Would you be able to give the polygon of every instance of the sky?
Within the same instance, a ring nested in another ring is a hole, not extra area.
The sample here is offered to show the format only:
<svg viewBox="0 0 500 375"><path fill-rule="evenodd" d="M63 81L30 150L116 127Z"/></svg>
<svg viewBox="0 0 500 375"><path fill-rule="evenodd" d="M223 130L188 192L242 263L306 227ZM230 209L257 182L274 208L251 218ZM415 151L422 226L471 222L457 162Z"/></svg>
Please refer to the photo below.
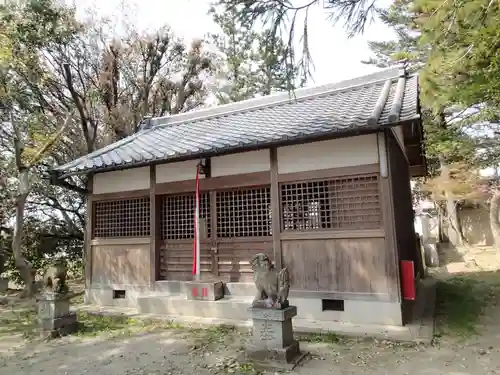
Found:
<svg viewBox="0 0 500 375"><path fill-rule="evenodd" d="M348 39L341 23L335 26L327 19L325 10L319 5L311 9L309 15L309 38L310 48L315 68L313 72L313 81L308 85L316 85L332 83L378 71L376 67L363 64L360 61L371 56L366 41L373 40L379 41L392 39L394 34L388 27L378 22L371 23L365 30L364 34L354 38ZM86 8L95 8L100 16L110 17L119 24L120 16L124 9L128 19L136 24L140 30L151 30L166 24L170 25L176 34L188 40L203 37L204 34L217 31L217 27L207 13L211 0L73 0L65 0L68 4L76 6L78 14L83 15ZM377 5L384 6L391 2L387 0L378 0ZM298 5L306 0L295 0Z"/></svg>

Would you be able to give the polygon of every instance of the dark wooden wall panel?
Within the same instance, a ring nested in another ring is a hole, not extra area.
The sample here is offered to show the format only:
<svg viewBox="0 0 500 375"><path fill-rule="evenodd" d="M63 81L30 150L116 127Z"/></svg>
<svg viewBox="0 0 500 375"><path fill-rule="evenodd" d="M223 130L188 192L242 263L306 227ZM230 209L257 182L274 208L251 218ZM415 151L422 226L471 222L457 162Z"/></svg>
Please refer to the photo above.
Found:
<svg viewBox="0 0 500 375"><path fill-rule="evenodd" d="M273 242L272 237L262 237L260 238L245 238L220 240L217 246L218 250L217 256L218 260L219 276L223 281L240 282L251 282L253 279L253 272L250 265L250 262L253 256L262 252L272 256L273 248Z"/></svg>
<svg viewBox="0 0 500 375"><path fill-rule="evenodd" d="M393 295L395 291L394 280L387 276L393 274L395 270L390 270L392 263L388 261L388 255L385 251L385 238L354 238L352 239L327 239L293 240L282 241L283 260L284 266L289 269L291 280L291 289L324 292L379 294Z"/></svg>

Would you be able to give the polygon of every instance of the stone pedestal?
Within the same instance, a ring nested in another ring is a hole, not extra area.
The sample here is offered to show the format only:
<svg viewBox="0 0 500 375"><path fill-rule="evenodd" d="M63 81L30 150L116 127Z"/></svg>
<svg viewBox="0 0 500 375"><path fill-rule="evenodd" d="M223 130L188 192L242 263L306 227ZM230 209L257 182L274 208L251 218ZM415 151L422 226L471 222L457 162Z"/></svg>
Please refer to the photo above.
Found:
<svg viewBox="0 0 500 375"><path fill-rule="evenodd" d="M183 284L188 301L189 300L197 300L216 301L224 297L224 285L222 281L191 281Z"/></svg>
<svg viewBox="0 0 500 375"><path fill-rule="evenodd" d="M8 287L9 280L6 278L0 278L0 293L3 293L7 291Z"/></svg>
<svg viewBox="0 0 500 375"><path fill-rule="evenodd" d="M253 327L252 342L246 353L248 358L250 359L258 366L266 368L276 368L292 370L307 353L300 353L299 342L294 340L293 333L292 318L297 315L297 310L296 306L290 306L281 310L264 308L258 308L252 307L248 309L253 321Z"/></svg>
<svg viewBox="0 0 500 375"><path fill-rule="evenodd" d="M38 318L42 337L49 335L53 337L69 334L77 330L77 321L76 314L70 311L70 301L67 296L61 297L54 294L46 294L38 299Z"/></svg>

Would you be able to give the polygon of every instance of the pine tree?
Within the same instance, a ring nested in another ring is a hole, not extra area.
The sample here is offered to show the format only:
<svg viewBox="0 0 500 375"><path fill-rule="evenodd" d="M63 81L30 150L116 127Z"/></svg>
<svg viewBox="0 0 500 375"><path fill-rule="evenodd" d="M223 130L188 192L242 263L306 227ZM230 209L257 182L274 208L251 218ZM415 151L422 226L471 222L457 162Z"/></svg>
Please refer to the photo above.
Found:
<svg viewBox="0 0 500 375"><path fill-rule="evenodd" d="M268 31L256 32L253 28L251 22L247 21L237 22L237 13L234 9L229 11L224 11L220 8L211 7L210 13L215 22L220 28L222 33L210 35L212 42L223 55L223 61L220 67L217 95L219 103L235 102L255 97L268 95L274 92L289 91L304 85L305 81L297 81L297 70L292 67L288 67L281 57L286 54L287 48L281 39L270 45L270 37Z"/></svg>
<svg viewBox="0 0 500 375"><path fill-rule="evenodd" d="M427 60L430 48L428 45L423 45L420 41L421 34L415 21L416 14L412 12L413 0L395 0L393 4L387 9L378 9L378 15L381 21L392 29L396 34L396 39L389 41L369 41L368 44L373 56L362 63L371 64L383 68L404 63L416 69L424 64Z"/></svg>
<svg viewBox="0 0 500 375"><path fill-rule="evenodd" d="M457 208L455 190L450 188L450 184L437 183L451 180L450 171L456 163L462 163L472 158L474 151L470 137L461 126L450 126L446 114L452 103L444 103L439 107L432 108L425 103L422 110L424 129L426 140L425 145L426 155L431 176L437 180L429 186L434 188L433 195L435 200L443 203L443 208L447 214L447 218L452 230L448 233L452 244L461 245L463 238ZM362 62L380 67L387 67L397 65L404 65L410 70L418 71L427 63L431 49L429 44L422 41L420 26L416 21L419 15L414 11L414 2L410 0L396 0L388 9L379 11L381 20L395 31L397 39L390 41L370 41L369 46L373 56L367 60ZM416 182L418 188L423 188L424 180L420 180Z"/></svg>

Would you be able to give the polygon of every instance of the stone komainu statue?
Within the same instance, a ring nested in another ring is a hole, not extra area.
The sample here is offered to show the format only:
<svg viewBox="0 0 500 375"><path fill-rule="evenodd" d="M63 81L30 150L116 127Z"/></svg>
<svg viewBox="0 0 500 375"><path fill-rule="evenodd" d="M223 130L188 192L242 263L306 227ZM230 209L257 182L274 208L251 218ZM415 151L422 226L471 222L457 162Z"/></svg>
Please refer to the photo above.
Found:
<svg viewBox="0 0 500 375"><path fill-rule="evenodd" d="M44 292L47 293L63 295L68 292L68 287L66 282L67 272L67 268L64 262L59 261L55 263L46 270L43 277L43 282Z"/></svg>
<svg viewBox="0 0 500 375"><path fill-rule="evenodd" d="M252 269L254 272L254 281L257 289L257 293L252 305L253 307L281 309L288 307L288 296L290 287L288 270L284 268L278 271L272 263L267 255L262 253L259 253L253 257L251 263Z"/></svg>

